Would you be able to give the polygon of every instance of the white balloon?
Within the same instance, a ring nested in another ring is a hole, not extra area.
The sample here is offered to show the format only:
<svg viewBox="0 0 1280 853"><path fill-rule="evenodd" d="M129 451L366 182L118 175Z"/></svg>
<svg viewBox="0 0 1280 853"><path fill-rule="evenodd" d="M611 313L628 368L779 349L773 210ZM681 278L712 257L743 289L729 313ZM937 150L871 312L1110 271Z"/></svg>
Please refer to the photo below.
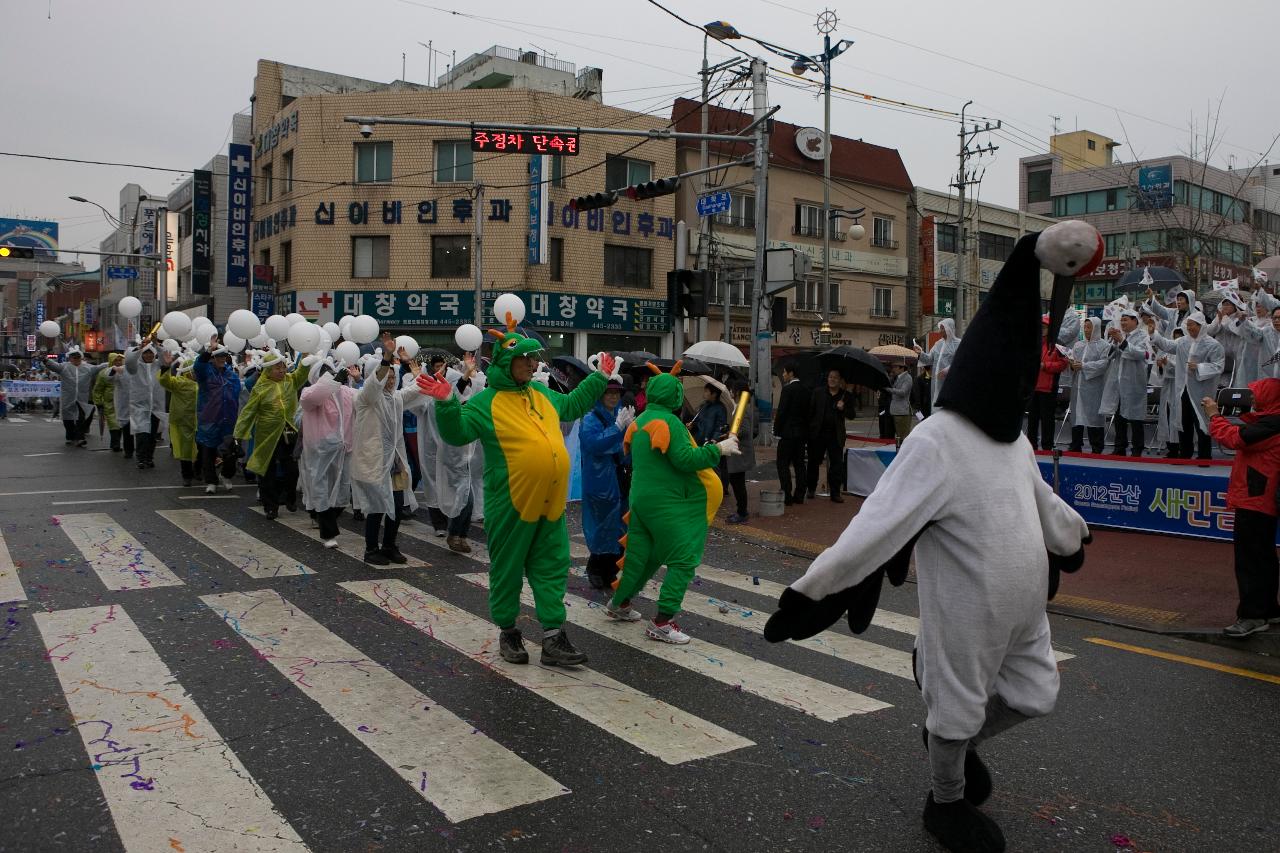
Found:
<svg viewBox="0 0 1280 853"><path fill-rule="evenodd" d="M359 346L353 342L348 340L337 344L336 353L340 361L347 365L354 365L359 359L361 354Z"/></svg>
<svg viewBox="0 0 1280 853"><path fill-rule="evenodd" d="M278 341L285 339L291 324L285 317L278 315L270 315L263 325L266 333L269 338Z"/></svg>
<svg viewBox="0 0 1280 853"><path fill-rule="evenodd" d="M345 315L340 318L337 324L341 333L342 333L344 337L348 327L355 317L349 315Z"/></svg>
<svg viewBox="0 0 1280 853"><path fill-rule="evenodd" d="M520 297L512 293L503 293L496 298L494 305L494 314L497 321L500 325L506 325L506 314L510 313L514 321L517 325L522 322L525 316L525 305Z"/></svg>
<svg viewBox="0 0 1280 853"><path fill-rule="evenodd" d="M118 304L118 311L121 317L128 319L132 319L138 317L141 313L143 307L141 301L137 298L133 296L126 296L121 299Z"/></svg>
<svg viewBox="0 0 1280 853"><path fill-rule="evenodd" d="M306 318L295 312L286 315L285 319L289 322L290 327L299 323L306 322Z"/></svg>
<svg viewBox="0 0 1280 853"><path fill-rule="evenodd" d="M405 353L408 358L414 358L417 354L420 348L418 342L413 337L406 335L400 335L395 340L396 350L404 349Z"/></svg>
<svg viewBox="0 0 1280 853"><path fill-rule="evenodd" d="M162 321L163 328L170 337L181 339L186 339L192 331L193 325L191 318L187 315L179 311L171 311L165 315Z"/></svg>
<svg viewBox="0 0 1280 853"><path fill-rule="evenodd" d="M322 328L331 341L337 341L341 336L341 330L336 322L327 322L323 324Z"/></svg>
<svg viewBox="0 0 1280 853"><path fill-rule="evenodd" d="M162 345L165 350L171 353L178 354L181 350L181 344L174 338L170 337L164 341Z"/></svg>
<svg viewBox="0 0 1280 853"><path fill-rule="evenodd" d="M304 321L291 326L288 332L287 338L290 345L296 352L305 353L313 353L318 347L320 342L321 330L315 325Z"/></svg>
<svg viewBox="0 0 1280 853"><path fill-rule="evenodd" d="M248 343L254 347L260 349L266 346L270 340L269 336L263 331L249 340Z"/></svg>
<svg viewBox="0 0 1280 853"><path fill-rule="evenodd" d="M201 317L193 321L191 332L199 343L207 343L209 338L213 335L217 334L216 326L206 318Z"/></svg>
<svg viewBox="0 0 1280 853"><path fill-rule="evenodd" d="M45 320L40 323L39 328L40 334L49 338L57 338L60 334L60 326L56 321L50 320Z"/></svg>
<svg viewBox="0 0 1280 853"><path fill-rule="evenodd" d="M479 350L483 344L484 334L476 325L467 323L460 326L455 333L455 342L459 348L465 351L474 352Z"/></svg>
<svg viewBox="0 0 1280 853"><path fill-rule="evenodd" d="M227 332L232 333L244 340L248 340L258 335L261 329L260 321L254 313L245 309L239 309L232 312L228 318L226 325Z"/></svg>
<svg viewBox="0 0 1280 853"><path fill-rule="evenodd" d="M368 315L360 315L353 320L348 330L351 339L358 344L366 344L371 343L378 337L379 327L376 319Z"/></svg>
<svg viewBox="0 0 1280 853"><path fill-rule="evenodd" d="M156 330L155 335L156 340L164 341L170 337L167 333L161 324L160 327Z"/></svg>
<svg viewBox="0 0 1280 853"><path fill-rule="evenodd" d="M239 353L245 348L247 341L243 338L231 331L227 331L223 336L221 342L227 349L233 353Z"/></svg>
<svg viewBox="0 0 1280 853"><path fill-rule="evenodd" d="M332 348L333 340L323 328L318 327L320 332L320 339L316 351L318 353L322 353Z"/></svg>

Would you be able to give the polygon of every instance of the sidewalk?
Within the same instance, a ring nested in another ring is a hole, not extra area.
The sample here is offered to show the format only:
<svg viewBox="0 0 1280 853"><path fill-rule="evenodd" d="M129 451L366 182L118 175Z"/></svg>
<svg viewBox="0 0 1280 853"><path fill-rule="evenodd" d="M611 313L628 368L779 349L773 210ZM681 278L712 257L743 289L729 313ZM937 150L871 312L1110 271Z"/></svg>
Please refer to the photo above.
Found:
<svg viewBox="0 0 1280 853"><path fill-rule="evenodd" d="M1176 634L1280 654L1280 629L1266 632L1243 641L1220 638L1221 628L1235 621L1236 594L1231 543L1135 532L1096 530L1093 543L1086 549L1086 564L1079 573L1063 576L1059 592L1050 606L1051 611L1144 630ZM717 531L811 559L834 542L861 507L863 498L847 494L840 505L823 496L786 509L780 517L761 517L759 494L762 489L778 490L774 447L756 447L757 468L748 479L750 518L746 524L729 525L724 520L734 510L730 496L715 523Z"/></svg>

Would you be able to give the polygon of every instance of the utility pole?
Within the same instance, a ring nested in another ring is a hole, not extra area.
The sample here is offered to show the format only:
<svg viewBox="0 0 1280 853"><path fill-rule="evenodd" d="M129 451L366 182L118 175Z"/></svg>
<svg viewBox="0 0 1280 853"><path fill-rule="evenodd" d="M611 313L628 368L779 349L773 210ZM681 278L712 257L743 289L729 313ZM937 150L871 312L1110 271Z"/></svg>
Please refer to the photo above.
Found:
<svg viewBox="0 0 1280 853"><path fill-rule="evenodd" d="M682 219L676 223L675 258L674 270L684 270L688 252L688 227ZM673 339L673 358L680 359L685 349L684 324L685 320L682 316L682 310L677 308L674 312L672 325Z"/></svg>
<svg viewBox="0 0 1280 853"><path fill-rule="evenodd" d="M957 188L959 201L958 244L958 258L956 280L956 318L957 334L963 334L968 313L968 303L964 283L966 266L969 262L966 202L966 190L968 186L980 184L982 175L977 170L968 168L967 161L971 158L993 153L999 148L991 144L970 149L969 142L979 134L998 129L1003 125L999 120L994 126L988 121L983 128L974 123L972 130L966 128L965 113L972 100L962 106L960 124L959 172L952 186Z"/></svg>
<svg viewBox="0 0 1280 853"><path fill-rule="evenodd" d="M767 253L768 206L767 201L769 153L769 122L765 119L768 112L767 77L767 65L762 59L754 58L750 61L753 97L753 115L756 122L754 158L755 208L755 256L750 304L751 308L751 360L757 404L762 421L772 421L771 352L772 331L762 330L765 309L764 302ZM761 434L767 436L770 432L762 429Z"/></svg>
<svg viewBox="0 0 1280 853"><path fill-rule="evenodd" d="M475 187L475 201L473 207L474 239L475 247L473 262L474 268L474 314L473 321L476 326L483 328L483 253L484 215L483 206L485 194L485 188L483 183L477 183Z"/></svg>

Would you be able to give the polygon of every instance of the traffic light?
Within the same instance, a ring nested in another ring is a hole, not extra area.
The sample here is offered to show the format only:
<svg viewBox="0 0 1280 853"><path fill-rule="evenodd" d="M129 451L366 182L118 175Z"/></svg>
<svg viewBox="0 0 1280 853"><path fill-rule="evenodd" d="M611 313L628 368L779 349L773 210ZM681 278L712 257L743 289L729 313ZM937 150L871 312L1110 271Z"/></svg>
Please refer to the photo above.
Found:
<svg viewBox="0 0 1280 853"><path fill-rule="evenodd" d="M618 191L609 191L570 199L569 206L576 211L587 211L612 206L618 199Z"/></svg>
<svg viewBox="0 0 1280 853"><path fill-rule="evenodd" d="M692 270L682 269L669 271L667 275L668 287L668 302L673 316L677 319L683 317L696 318L708 316L707 272L703 270Z"/></svg>
<svg viewBox="0 0 1280 853"><path fill-rule="evenodd" d="M679 175L638 184L627 187L625 191L627 196L634 200L644 200L675 193L678 188L680 181Z"/></svg>
<svg viewBox="0 0 1280 853"><path fill-rule="evenodd" d="M35 249L28 247L4 246L0 246L0 258L9 259L34 259L35 255Z"/></svg>

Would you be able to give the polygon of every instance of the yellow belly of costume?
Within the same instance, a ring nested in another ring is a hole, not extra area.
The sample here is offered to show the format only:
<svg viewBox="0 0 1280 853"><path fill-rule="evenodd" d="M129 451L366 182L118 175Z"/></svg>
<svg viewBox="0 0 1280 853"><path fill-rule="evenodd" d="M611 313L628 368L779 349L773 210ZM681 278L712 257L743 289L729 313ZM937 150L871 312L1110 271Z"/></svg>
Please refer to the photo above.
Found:
<svg viewBox="0 0 1280 853"><path fill-rule="evenodd" d="M510 501L523 522L533 522L543 518L554 520L564 514L569 484L569 455L562 436L558 414L548 398L534 390L526 394L504 390L493 397L491 408L495 433L507 464Z"/></svg>

